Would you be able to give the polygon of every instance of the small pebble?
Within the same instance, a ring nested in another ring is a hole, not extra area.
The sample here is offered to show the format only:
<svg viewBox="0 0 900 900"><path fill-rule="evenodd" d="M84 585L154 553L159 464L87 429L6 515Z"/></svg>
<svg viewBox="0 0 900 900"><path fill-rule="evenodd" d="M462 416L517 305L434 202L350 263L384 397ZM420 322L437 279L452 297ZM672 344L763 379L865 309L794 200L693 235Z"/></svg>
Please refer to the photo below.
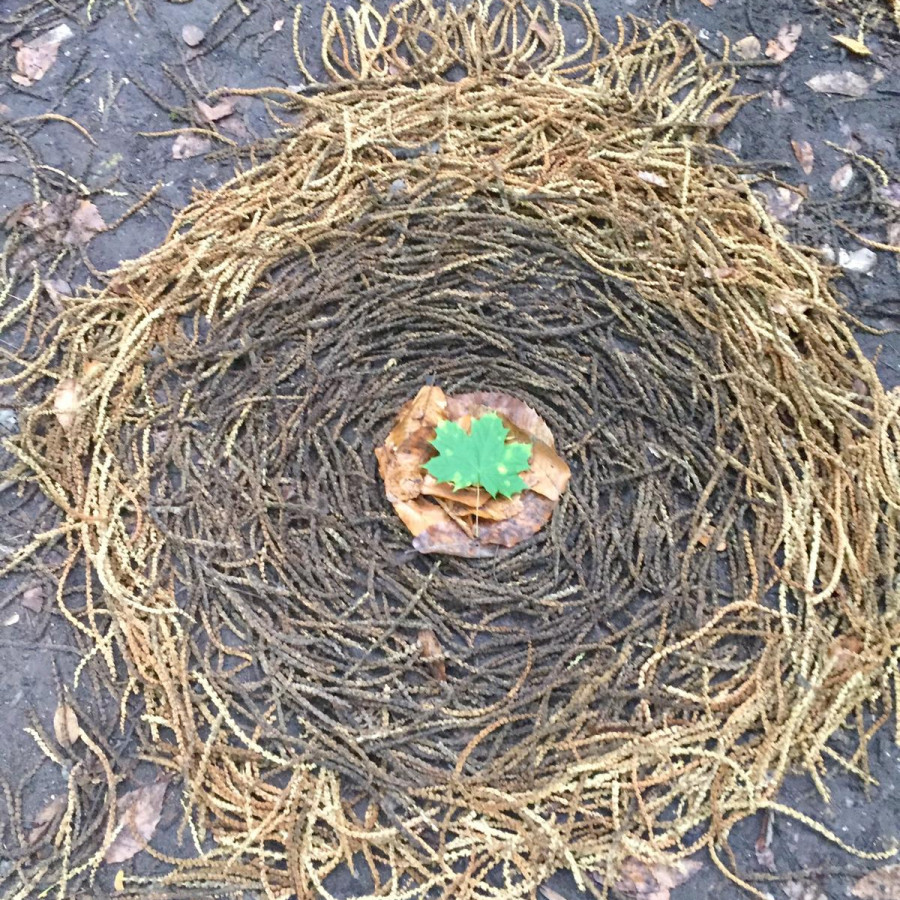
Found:
<svg viewBox="0 0 900 900"><path fill-rule="evenodd" d="M190 47L195 47L201 43L205 37L205 33L202 29L195 25L190 24L184 26L181 33L183 41Z"/></svg>

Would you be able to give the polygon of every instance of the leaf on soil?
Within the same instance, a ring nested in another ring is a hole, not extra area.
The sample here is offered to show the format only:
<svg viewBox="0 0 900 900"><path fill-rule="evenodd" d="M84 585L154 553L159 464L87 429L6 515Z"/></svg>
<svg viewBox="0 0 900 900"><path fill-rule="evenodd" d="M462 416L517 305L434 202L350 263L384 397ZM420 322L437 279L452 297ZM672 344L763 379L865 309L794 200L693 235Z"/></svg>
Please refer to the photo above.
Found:
<svg viewBox="0 0 900 900"><path fill-rule="evenodd" d="M28 588L23 592L21 600L21 605L35 613L40 613L44 607L44 592L42 587L38 585Z"/></svg>
<svg viewBox="0 0 900 900"><path fill-rule="evenodd" d="M30 829L25 840L29 846L33 846L44 840L59 821L66 808L67 802L65 797L61 796L49 801L35 816Z"/></svg>
<svg viewBox="0 0 900 900"><path fill-rule="evenodd" d="M843 46L851 52L864 57L871 56L871 50L861 41L845 35L833 35L832 38L835 42Z"/></svg>
<svg viewBox="0 0 900 900"><path fill-rule="evenodd" d="M756 58L761 55L762 49L760 40L754 35L749 35L737 41L736 41L733 47L735 54L741 58L747 60Z"/></svg>
<svg viewBox="0 0 900 900"><path fill-rule="evenodd" d="M861 248L851 253L839 247L837 261L839 266L846 271L866 275L870 275L874 269L877 262L877 254L868 248Z"/></svg>
<svg viewBox="0 0 900 900"><path fill-rule="evenodd" d="M805 174L811 174L814 164L814 151L812 145L806 141L801 141L791 140L791 145L795 156Z"/></svg>
<svg viewBox="0 0 900 900"><path fill-rule="evenodd" d="M88 200L80 200L70 218L69 228L64 238L65 242L77 245L85 245L97 234L105 230L107 226L96 206Z"/></svg>
<svg viewBox="0 0 900 900"><path fill-rule="evenodd" d="M615 890L629 897L644 900L670 900L670 891L683 884L697 873L703 867L699 861L687 860L677 860L669 864L661 863L646 864L633 857L627 857L623 863L617 880L614 886Z"/></svg>
<svg viewBox="0 0 900 900"><path fill-rule="evenodd" d="M125 885L125 879L124 870L119 869L116 874L114 881L114 890L118 892L124 891Z"/></svg>
<svg viewBox="0 0 900 900"><path fill-rule="evenodd" d="M232 101L228 98L224 98L213 106L200 101L196 101L196 105L204 121L208 123L212 123L231 115L234 111L234 106Z"/></svg>
<svg viewBox="0 0 900 900"><path fill-rule="evenodd" d="M17 72L12 75L12 80L23 86L30 86L35 82L41 80L57 59L59 47L62 42L72 37L73 33L69 26L63 24L19 47L16 53L16 64Z"/></svg>
<svg viewBox="0 0 900 900"><path fill-rule="evenodd" d="M708 8L713 8L717 4L718 0L700 0L701 3Z"/></svg>
<svg viewBox="0 0 900 900"><path fill-rule="evenodd" d="M868 90L869 84L865 78L853 72L845 71L826 73L815 76L806 82L807 86L815 92L833 94L857 98L864 96Z"/></svg>
<svg viewBox="0 0 900 900"><path fill-rule="evenodd" d="M854 172L852 164L847 163L836 170L833 174L829 183L832 190L836 192L840 192L846 189L854 178Z"/></svg>
<svg viewBox="0 0 900 900"><path fill-rule="evenodd" d="M877 187L876 192L879 197L890 205L900 208L900 182L892 182L887 185Z"/></svg>
<svg viewBox="0 0 900 900"><path fill-rule="evenodd" d="M788 98L778 89L773 89L771 92L771 98L773 107L778 110L788 112L794 110L794 103Z"/></svg>
<svg viewBox="0 0 900 900"><path fill-rule="evenodd" d="M29 203L12 212L7 218L7 227L21 224L34 231L38 239L51 243L66 243L74 245L85 245L98 233L106 229L106 224L96 207L92 202L73 194L66 194L44 202L37 209L33 204Z"/></svg>
<svg viewBox="0 0 900 900"><path fill-rule="evenodd" d="M72 378L66 378L59 382L55 392L53 405L54 413L61 426L67 431L74 423L83 398L83 389L79 382Z"/></svg>
<svg viewBox="0 0 900 900"><path fill-rule="evenodd" d="M211 151L212 146L210 141L206 138L196 134L190 133L184 133L177 136L174 141L172 147L172 157L177 160L181 160L203 155Z"/></svg>
<svg viewBox="0 0 900 900"><path fill-rule="evenodd" d="M284 25L285 20L282 18L276 20L273 24L272 30L277 33L281 31Z"/></svg>
<svg viewBox="0 0 900 900"><path fill-rule="evenodd" d="M53 721L54 733L59 744L64 747L70 747L79 740L81 733L76 713L72 707L66 704L62 704L56 709Z"/></svg>
<svg viewBox="0 0 900 900"><path fill-rule="evenodd" d="M792 218L803 202L804 196L797 191L782 187L762 189L762 192L770 215L777 220L783 222Z"/></svg>
<svg viewBox="0 0 900 900"><path fill-rule="evenodd" d="M446 681L447 677L443 651L433 631L429 629L423 629L418 632L418 640L421 658L426 662L433 677L439 681Z"/></svg>
<svg viewBox="0 0 900 900"><path fill-rule="evenodd" d="M124 862L140 851L152 837L160 820L163 802L169 781L164 779L151 784L141 787L125 794L117 800L117 824L122 827L106 852L104 860L108 864Z"/></svg>
<svg viewBox="0 0 900 900"><path fill-rule="evenodd" d="M10 613L2 622L3 627L9 627L16 624L20 621L20 617L18 613Z"/></svg>
<svg viewBox="0 0 900 900"><path fill-rule="evenodd" d="M199 27L193 24L187 24L182 29L181 35L184 43L191 47L196 47L202 42L205 36L205 32Z"/></svg>
<svg viewBox="0 0 900 900"><path fill-rule="evenodd" d="M532 450L531 444L514 442L508 443L509 430L496 413L488 413L472 421L468 432L456 422L444 421L438 423L432 446L438 451L438 455L424 464L424 469L439 481L451 484L458 490L478 485L493 497L500 495L511 497L528 487L519 475L528 469Z"/></svg>
<svg viewBox="0 0 900 900"><path fill-rule="evenodd" d="M755 845L755 852L758 864L764 869L773 873L777 871L774 853L772 847L774 816L770 810L763 810L759 833Z"/></svg>
<svg viewBox="0 0 900 900"><path fill-rule="evenodd" d="M900 896L900 865L890 865L871 872L857 881L850 890L850 894L859 900L897 900Z"/></svg>
<svg viewBox="0 0 900 900"><path fill-rule="evenodd" d="M802 33L802 24L786 24L779 29L776 38L769 40L764 55L780 63L788 58L795 50Z"/></svg>
<svg viewBox="0 0 900 900"><path fill-rule="evenodd" d="M794 881L788 881L783 887L784 892L789 900L827 900L826 896L817 886L813 884Z"/></svg>

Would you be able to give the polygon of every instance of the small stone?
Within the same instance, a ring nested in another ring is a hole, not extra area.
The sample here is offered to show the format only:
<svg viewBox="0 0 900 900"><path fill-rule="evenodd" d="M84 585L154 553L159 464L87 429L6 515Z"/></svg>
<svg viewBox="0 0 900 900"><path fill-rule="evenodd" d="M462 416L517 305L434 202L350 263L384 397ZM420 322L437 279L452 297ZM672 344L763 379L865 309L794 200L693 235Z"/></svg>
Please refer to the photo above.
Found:
<svg viewBox="0 0 900 900"><path fill-rule="evenodd" d="M183 27L181 35L184 42L191 47L196 47L202 42L205 36L205 32L199 27L195 25L189 24Z"/></svg>

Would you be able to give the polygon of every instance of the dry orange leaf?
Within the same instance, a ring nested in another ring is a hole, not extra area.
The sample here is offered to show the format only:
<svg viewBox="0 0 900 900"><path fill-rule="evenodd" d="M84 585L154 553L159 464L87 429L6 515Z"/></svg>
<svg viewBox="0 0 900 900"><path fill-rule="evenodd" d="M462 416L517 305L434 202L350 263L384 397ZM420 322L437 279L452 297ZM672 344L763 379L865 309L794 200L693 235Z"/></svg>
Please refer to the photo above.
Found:
<svg viewBox="0 0 900 900"><path fill-rule="evenodd" d="M196 105L202 117L208 124L231 115L234 111L234 105L229 99L225 98L213 106L207 104L201 101L196 101Z"/></svg>
<svg viewBox="0 0 900 900"><path fill-rule="evenodd" d="M427 664L433 676L439 681L446 681L447 677L443 651L434 632L428 628L418 631L418 640L422 658Z"/></svg>
<svg viewBox="0 0 900 900"><path fill-rule="evenodd" d="M856 882L850 891L851 895L859 900L897 900L900 896L900 865L891 865L876 870L868 874Z"/></svg>
<svg viewBox="0 0 900 900"><path fill-rule="evenodd" d="M757 58L761 55L762 49L760 40L754 35L749 35L733 43L733 47L736 55L745 60Z"/></svg>
<svg viewBox="0 0 900 900"><path fill-rule="evenodd" d="M79 740L81 733L76 713L68 704L62 704L55 711L53 723L55 736L60 745L64 747L70 747Z"/></svg>
<svg viewBox="0 0 900 900"><path fill-rule="evenodd" d="M776 37L768 41L765 53L767 57L779 62L783 61L789 57L795 50L802 33L802 24L786 24L780 28Z"/></svg>
<svg viewBox="0 0 900 900"><path fill-rule="evenodd" d="M791 140L791 145L795 156L805 174L811 174L814 164L814 151L812 145L806 141L801 141Z"/></svg>

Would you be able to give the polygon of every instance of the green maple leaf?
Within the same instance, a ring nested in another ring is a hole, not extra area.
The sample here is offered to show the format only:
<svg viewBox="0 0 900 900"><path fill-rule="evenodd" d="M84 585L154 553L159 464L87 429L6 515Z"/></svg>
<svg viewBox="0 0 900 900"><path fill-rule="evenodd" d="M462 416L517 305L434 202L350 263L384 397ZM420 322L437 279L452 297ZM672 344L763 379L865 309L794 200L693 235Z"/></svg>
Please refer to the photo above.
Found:
<svg viewBox="0 0 900 900"><path fill-rule="evenodd" d="M430 442L440 453L423 466L439 482L452 484L455 490L476 486L481 487L493 497L500 495L510 497L526 489L526 485L519 473L528 470L532 447L524 443L506 443L509 431L497 414L489 413L472 420L470 432L466 432L458 423L446 421L437 424L436 437Z"/></svg>

